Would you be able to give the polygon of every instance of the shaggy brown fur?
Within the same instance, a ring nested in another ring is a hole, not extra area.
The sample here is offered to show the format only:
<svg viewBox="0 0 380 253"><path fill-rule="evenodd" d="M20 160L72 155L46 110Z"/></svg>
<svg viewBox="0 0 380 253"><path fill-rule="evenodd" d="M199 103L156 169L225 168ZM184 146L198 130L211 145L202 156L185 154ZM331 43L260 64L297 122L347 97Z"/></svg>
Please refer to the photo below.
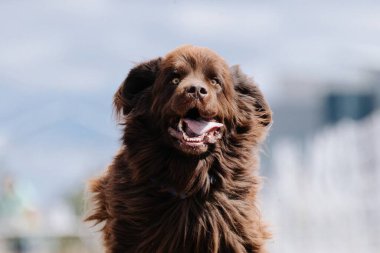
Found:
<svg viewBox="0 0 380 253"><path fill-rule="evenodd" d="M203 253L207 252L218 253L260 253L264 252L264 242L269 236L255 203L260 181L257 173L259 145L264 138L271 121L271 111L258 87L236 66L229 68L223 59L209 49L192 46L184 46L174 50L164 57L145 62L134 67L115 95L114 103L121 122L125 126L121 149L104 175L92 182L91 189L95 194L96 207L88 218L104 225L103 229L106 253L155 253ZM223 127L217 127L208 132L209 136L196 144L184 140L178 126L179 122L186 118L222 123Z"/></svg>

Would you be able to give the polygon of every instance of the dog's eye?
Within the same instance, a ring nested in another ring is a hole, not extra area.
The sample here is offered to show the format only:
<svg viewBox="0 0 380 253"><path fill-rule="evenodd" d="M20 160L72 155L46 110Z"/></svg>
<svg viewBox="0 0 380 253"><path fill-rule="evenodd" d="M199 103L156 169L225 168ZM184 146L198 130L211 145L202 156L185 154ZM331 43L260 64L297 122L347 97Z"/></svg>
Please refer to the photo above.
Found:
<svg viewBox="0 0 380 253"><path fill-rule="evenodd" d="M220 81L216 78L214 78L210 80L211 84L217 86L215 85L220 85Z"/></svg>
<svg viewBox="0 0 380 253"><path fill-rule="evenodd" d="M173 78L171 82L176 85L180 83L180 79L176 77L177 78Z"/></svg>

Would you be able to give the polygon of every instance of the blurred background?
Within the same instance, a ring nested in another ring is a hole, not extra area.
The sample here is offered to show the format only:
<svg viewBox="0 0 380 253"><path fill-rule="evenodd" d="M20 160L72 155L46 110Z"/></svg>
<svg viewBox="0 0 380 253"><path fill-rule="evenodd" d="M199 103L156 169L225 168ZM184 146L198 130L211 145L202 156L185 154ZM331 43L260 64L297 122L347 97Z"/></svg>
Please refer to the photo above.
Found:
<svg viewBox="0 0 380 253"><path fill-rule="evenodd" d="M173 0L169 1L73 0L60 1L34 0L0 0L0 253L103 253L98 232L82 222L87 200L85 191L87 179L101 174L118 149L120 132L112 114L112 95L135 63L163 55L180 44L194 44L211 48L221 55L231 64L240 64L243 70L255 79L268 99L274 112L274 123L261 155L264 184L260 198L264 216L270 223L274 235L267 245L272 253L357 253L379 253L380 242L380 2L367 0L275 1L223 1L211 0L197 1Z"/></svg>

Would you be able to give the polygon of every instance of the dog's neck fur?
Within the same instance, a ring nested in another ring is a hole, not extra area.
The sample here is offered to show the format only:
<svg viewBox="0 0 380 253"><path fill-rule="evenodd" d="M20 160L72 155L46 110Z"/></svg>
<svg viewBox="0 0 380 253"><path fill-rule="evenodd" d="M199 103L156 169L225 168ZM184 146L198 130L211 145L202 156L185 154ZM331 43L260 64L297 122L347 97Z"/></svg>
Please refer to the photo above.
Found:
<svg viewBox="0 0 380 253"><path fill-rule="evenodd" d="M167 191L182 198L186 198L193 196L204 198L208 196L212 190L220 192L228 191L230 196L235 191L237 198L245 198L247 194L254 196L258 187L251 187L256 185L258 180L254 178L252 169L256 167L257 157L251 152L247 155L241 155L236 159L238 152L234 152L235 149L240 149L248 144L252 147L252 143L246 143L245 139L239 140L230 135L224 136L222 141L216 145L227 145L229 147L222 149L231 151L222 153L220 148L216 147L213 151L199 156L192 156L186 155L164 143L161 138L162 134L158 131L152 135L152 129L144 131L145 119L134 118L131 124L126 127L124 137L127 154L125 158L127 162L129 179L131 183L135 182L142 183L153 186L154 189L166 187ZM153 156L145 156L140 154L144 152L155 155Z"/></svg>
<svg viewBox="0 0 380 253"><path fill-rule="evenodd" d="M151 182L159 192L167 193L171 195L174 198L185 199L191 197L191 195L184 193L186 192L179 191L174 187L164 182L162 182L155 178L151 178ZM215 178L211 175L209 175L210 186L212 186L214 183L215 182Z"/></svg>
<svg viewBox="0 0 380 253"><path fill-rule="evenodd" d="M118 240L119 245L123 238L128 237L129 246L123 245L124 248L130 248L132 252L219 252L220 247L234 249L230 252L258 252L255 247L260 248L262 243L261 224L247 226L248 230L235 227L235 224L248 224L257 220L251 220L252 212L258 212L253 203L259 181L247 168L251 168L252 160L247 157L233 158L233 152L220 153L216 152L204 157L180 157L172 150L165 150L159 145L155 145L141 146L144 142L134 142L133 149L123 150L116 158L117 167L113 168L117 182L112 184L117 188L123 189L121 198L128 200L128 207L110 210L111 216L115 213L115 217L127 223L121 227L116 228L121 231L116 236L121 236ZM186 198L175 197L171 194L159 191L156 184L152 183L152 177L161 184L168 184L178 193L186 193ZM158 155L150 160L141 160L137 150L151 152ZM150 231L151 238L146 238L137 244L140 239L134 237L142 231ZM176 230L170 229L173 225L171 221L175 222ZM214 179L214 183L211 183L210 174ZM138 196L139 202L132 201ZM159 240L161 249L156 244ZM139 187L136 187L135 183L139 183ZM258 231L249 230L253 228ZM140 189L137 193L135 189ZM134 210L138 210L137 214Z"/></svg>

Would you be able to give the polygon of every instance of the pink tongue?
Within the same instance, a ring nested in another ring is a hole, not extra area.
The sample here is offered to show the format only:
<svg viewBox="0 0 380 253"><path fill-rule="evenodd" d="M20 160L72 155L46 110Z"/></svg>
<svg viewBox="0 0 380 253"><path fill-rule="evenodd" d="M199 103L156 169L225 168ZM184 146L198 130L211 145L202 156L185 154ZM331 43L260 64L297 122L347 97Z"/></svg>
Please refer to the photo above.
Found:
<svg viewBox="0 0 380 253"><path fill-rule="evenodd" d="M224 125L222 123L214 122L210 122L202 120L197 120L187 119L183 119L186 123L188 128L194 133L198 135L201 135L215 128L220 128Z"/></svg>

